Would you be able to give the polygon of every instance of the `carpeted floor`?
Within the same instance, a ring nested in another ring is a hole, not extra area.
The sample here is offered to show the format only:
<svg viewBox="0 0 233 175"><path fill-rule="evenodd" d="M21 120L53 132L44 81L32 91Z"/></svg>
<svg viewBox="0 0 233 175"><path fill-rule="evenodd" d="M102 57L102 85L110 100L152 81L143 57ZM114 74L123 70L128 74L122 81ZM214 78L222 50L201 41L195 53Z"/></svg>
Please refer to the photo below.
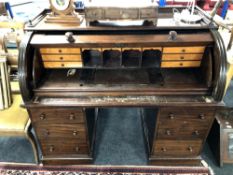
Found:
<svg viewBox="0 0 233 175"><path fill-rule="evenodd" d="M100 110L100 116L98 120L97 136L97 140L95 152L95 164L100 165L147 165L147 158L143 141L143 139L140 116L138 115L139 109L135 108L134 109L124 108L111 108L111 109ZM0 137L0 162L5 162L34 163L33 152L30 143L26 140L22 138L4 137ZM228 175L232 174L233 170L233 165L226 165L225 164L223 168L219 168L210 150L208 145L206 144L202 155L204 159L211 167L216 175ZM233 107L233 86L233 82L232 82L224 101L228 106Z"/></svg>

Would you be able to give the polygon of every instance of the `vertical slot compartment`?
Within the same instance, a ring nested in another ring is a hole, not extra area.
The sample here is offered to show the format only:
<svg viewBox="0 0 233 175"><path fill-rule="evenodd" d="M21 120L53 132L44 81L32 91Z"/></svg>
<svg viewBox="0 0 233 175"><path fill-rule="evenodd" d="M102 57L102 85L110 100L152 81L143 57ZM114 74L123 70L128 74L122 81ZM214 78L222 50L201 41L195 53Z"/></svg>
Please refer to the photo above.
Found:
<svg viewBox="0 0 233 175"><path fill-rule="evenodd" d="M85 50L82 52L82 56L84 67L97 67L102 66L103 61L102 60L102 53L98 50Z"/></svg>
<svg viewBox="0 0 233 175"><path fill-rule="evenodd" d="M139 67L140 65L141 60L142 56L141 52L140 50L136 50L133 49L129 50L124 50L122 54L122 66L127 67Z"/></svg>
<svg viewBox="0 0 233 175"><path fill-rule="evenodd" d="M103 66L106 67L120 67L121 63L121 52L118 50L110 49L112 50L107 50L103 51Z"/></svg>
<svg viewBox="0 0 233 175"><path fill-rule="evenodd" d="M144 50L142 54L142 67L147 68L160 68L161 66L161 51L159 50Z"/></svg>

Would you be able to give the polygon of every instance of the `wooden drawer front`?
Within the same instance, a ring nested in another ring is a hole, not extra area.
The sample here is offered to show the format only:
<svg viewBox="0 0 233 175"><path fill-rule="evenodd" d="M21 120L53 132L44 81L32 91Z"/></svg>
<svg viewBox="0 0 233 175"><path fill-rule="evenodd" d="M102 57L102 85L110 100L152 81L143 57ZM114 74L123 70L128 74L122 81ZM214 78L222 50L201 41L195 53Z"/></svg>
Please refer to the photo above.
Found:
<svg viewBox="0 0 233 175"><path fill-rule="evenodd" d="M43 63L45 68L79 68L83 67L83 66L82 62L45 62Z"/></svg>
<svg viewBox="0 0 233 175"><path fill-rule="evenodd" d="M164 61L161 63L161 67L166 68L174 68L189 67L200 67L201 62L199 61Z"/></svg>
<svg viewBox="0 0 233 175"><path fill-rule="evenodd" d="M203 54L163 54L162 56L162 60L165 61L180 61L187 60L185 61L190 60L200 61L202 58Z"/></svg>
<svg viewBox="0 0 233 175"><path fill-rule="evenodd" d="M133 19L138 19L139 15L139 13L138 9L123 9L113 8L109 8L105 10L105 18L108 19L130 19L128 18Z"/></svg>
<svg viewBox="0 0 233 175"><path fill-rule="evenodd" d="M157 135L156 139L191 139L204 139L207 134L209 127L202 127L194 128L196 127L192 124L188 125L185 125L181 126L177 125L173 127L173 126L165 128L165 127L158 128ZM191 128L188 128L189 127Z"/></svg>
<svg viewBox="0 0 233 175"><path fill-rule="evenodd" d="M210 108L206 107L207 108L199 107L173 107L168 107L164 108L161 108L159 112L160 118L161 119L168 119L172 120L175 119L179 119L183 120L188 118L187 117L190 119L198 119L201 121L205 121L213 118L213 116L215 112L215 108L213 107Z"/></svg>
<svg viewBox="0 0 233 175"><path fill-rule="evenodd" d="M199 155L202 143L202 141L201 140L197 140L193 141L193 140L188 141L178 140L157 140L153 148L153 155L157 156L174 157L184 157L195 156Z"/></svg>
<svg viewBox="0 0 233 175"><path fill-rule="evenodd" d="M81 52L80 48L40 48L41 55L42 54L81 54Z"/></svg>
<svg viewBox="0 0 233 175"><path fill-rule="evenodd" d="M86 18L97 19L102 19L103 17L103 13L102 9L94 8L96 9L90 8L86 8L85 11L85 16Z"/></svg>
<svg viewBox="0 0 233 175"><path fill-rule="evenodd" d="M157 14L156 8L144 8L146 9L141 9L140 12L140 17L143 18L154 18L158 15Z"/></svg>
<svg viewBox="0 0 233 175"><path fill-rule="evenodd" d="M74 140L66 139L62 139L58 140L51 140L44 142L40 141L43 156L52 155L56 156L61 155L85 154L89 154L89 149L87 144L84 144L78 143Z"/></svg>
<svg viewBox="0 0 233 175"><path fill-rule="evenodd" d="M163 49L163 53L204 53L205 47L201 46L200 47L198 46L194 47L190 46L191 47L164 47Z"/></svg>
<svg viewBox="0 0 233 175"><path fill-rule="evenodd" d="M39 138L39 139L58 138L66 138L75 139L80 143L86 143L87 138L86 137L86 128L85 124L51 124L47 126L44 126L40 124L36 124L38 125L34 125L34 127L36 131L36 133Z"/></svg>
<svg viewBox="0 0 233 175"><path fill-rule="evenodd" d="M44 61L71 61L71 62L73 61L82 62L82 60L81 55L42 55L43 62Z"/></svg>
<svg viewBox="0 0 233 175"><path fill-rule="evenodd" d="M85 111L84 111L80 108L75 109L63 108L56 108L52 109L44 108L33 108L35 109L30 109L30 115L33 123L38 123L38 122L42 125L55 124L53 123L60 124L69 124L84 123L85 119Z"/></svg>

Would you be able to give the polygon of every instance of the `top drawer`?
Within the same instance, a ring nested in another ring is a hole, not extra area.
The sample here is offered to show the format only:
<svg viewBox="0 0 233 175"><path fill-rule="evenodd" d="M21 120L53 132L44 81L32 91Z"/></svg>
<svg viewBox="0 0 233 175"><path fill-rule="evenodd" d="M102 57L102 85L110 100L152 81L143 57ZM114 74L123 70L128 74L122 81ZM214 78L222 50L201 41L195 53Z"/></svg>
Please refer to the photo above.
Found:
<svg viewBox="0 0 233 175"><path fill-rule="evenodd" d="M189 46L191 47L164 47L163 49L163 53L204 53L205 47L203 46L197 46L193 47Z"/></svg>
<svg viewBox="0 0 233 175"><path fill-rule="evenodd" d="M42 54L81 54L81 52L80 48L40 48L41 55Z"/></svg>

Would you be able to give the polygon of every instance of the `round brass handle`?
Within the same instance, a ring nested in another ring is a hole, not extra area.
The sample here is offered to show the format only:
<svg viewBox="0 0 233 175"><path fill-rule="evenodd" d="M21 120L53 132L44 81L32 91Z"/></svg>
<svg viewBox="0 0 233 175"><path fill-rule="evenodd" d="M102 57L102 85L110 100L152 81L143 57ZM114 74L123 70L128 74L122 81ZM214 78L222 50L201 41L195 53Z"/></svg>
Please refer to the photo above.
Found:
<svg viewBox="0 0 233 175"><path fill-rule="evenodd" d="M80 150L80 149L77 145L75 148L76 153L77 152L81 151Z"/></svg>
<svg viewBox="0 0 233 175"><path fill-rule="evenodd" d="M61 49L58 50L60 54L62 51Z"/></svg>
<svg viewBox="0 0 233 175"><path fill-rule="evenodd" d="M50 135L50 132L48 130L44 130L44 135L46 136Z"/></svg>
<svg viewBox="0 0 233 175"><path fill-rule="evenodd" d="M187 50L183 49L182 48L182 52L185 52Z"/></svg>
<svg viewBox="0 0 233 175"><path fill-rule="evenodd" d="M196 130L195 132L194 130L194 135L198 136L200 134L198 130Z"/></svg>
<svg viewBox="0 0 233 175"><path fill-rule="evenodd" d="M170 119L174 119L175 117L176 116L172 113L170 113L169 116Z"/></svg>
<svg viewBox="0 0 233 175"><path fill-rule="evenodd" d="M183 63L178 64L181 66L183 66Z"/></svg>
<svg viewBox="0 0 233 175"><path fill-rule="evenodd" d="M183 60L184 58L184 56L181 56L180 59Z"/></svg>
<svg viewBox="0 0 233 175"><path fill-rule="evenodd" d="M61 66L62 67L66 66L62 63Z"/></svg>
<svg viewBox="0 0 233 175"><path fill-rule="evenodd" d="M63 57L60 57L60 60L63 60Z"/></svg>
<svg viewBox="0 0 233 175"><path fill-rule="evenodd" d="M73 131L73 136L77 136L78 132L79 131Z"/></svg>
<svg viewBox="0 0 233 175"><path fill-rule="evenodd" d="M205 119L205 115L203 114L199 114L199 118L203 120Z"/></svg>
<svg viewBox="0 0 233 175"><path fill-rule="evenodd" d="M50 146L49 149L50 152L53 152L54 150L54 146Z"/></svg>
<svg viewBox="0 0 233 175"><path fill-rule="evenodd" d="M40 119L43 120L44 120L46 116L43 112L41 115L40 113Z"/></svg>
<svg viewBox="0 0 233 175"><path fill-rule="evenodd" d="M70 121L71 120L74 120L75 118L75 116L72 112L69 116Z"/></svg>
<svg viewBox="0 0 233 175"><path fill-rule="evenodd" d="M193 148L190 146L189 145L188 150L191 152L193 152Z"/></svg>
<svg viewBox="0 0 233 175"><path fill-rule="evenodd" d="M160 149L164 152L166 152L168 150L164 147L163 147Z"/></svg>
<svg viewBox="0 0 233 175"><path fill-rule="evenodd" d="M169 137L171 135L171 131L170 130L166 130L166 133Z"/></svg>

